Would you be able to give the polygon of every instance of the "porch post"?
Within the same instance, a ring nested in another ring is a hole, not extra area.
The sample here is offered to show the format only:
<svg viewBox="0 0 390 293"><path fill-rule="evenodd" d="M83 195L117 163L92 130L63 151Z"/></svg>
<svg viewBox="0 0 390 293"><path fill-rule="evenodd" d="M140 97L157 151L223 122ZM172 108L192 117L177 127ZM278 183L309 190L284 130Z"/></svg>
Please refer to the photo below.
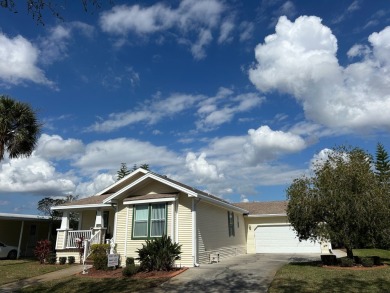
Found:
<svg viewBox="0 0 390 293"><path fill-rule="evenodd" d="M24 221L22 221L21 226L20 234L19 239L18 246L17 259L19 259L20 255L21 246L21 242L24 228Z"/></svg>
<svg viewBox="0 0 390 293"><path fill-rule="evenodd" d="M61 221L61 225L60 230L68 230L69 228L69 211L64 211L62 217Z"/></svg>
<svg viewBox="0 0 390 293"><path fill-rule="evenodd" d="M103 227L103 223L102 212L100 209L98 209L96 215L95 224L95 228L101 228Z"/></svg>

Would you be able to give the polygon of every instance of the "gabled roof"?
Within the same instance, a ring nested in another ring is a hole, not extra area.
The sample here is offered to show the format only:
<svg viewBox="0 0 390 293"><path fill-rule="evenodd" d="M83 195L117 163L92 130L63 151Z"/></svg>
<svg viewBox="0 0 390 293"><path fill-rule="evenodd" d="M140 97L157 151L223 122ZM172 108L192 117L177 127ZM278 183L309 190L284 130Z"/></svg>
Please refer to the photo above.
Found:
<svg viewBox="0 0 390 293"><path fill-rule="evenodd" d="M84 198L70 202L68 202L58 206L51 207L52 210L75 209L90 208L103 207L110 206L110 204L104 204L103 201L108 197L112 195L110 194L105 194L101 195L96 195Z"/></svg>
<svg viewBox="0 0 390 293"><path fill-rule="evenodd" d="M248 211L249 211L249 216L274 215L286 215L287 205L288 205L288 201L271 201L269 202L248 202L234 203L234 206L235 205Z"/></svg>
<svg viewBox="0 0 390 293"><path fill-rule="evenodd" d="M199 198L208 202L214 204L246 214L249 212L245 209L240 207L218 197L192 187L159 174L140 168L101 191L97 193L97 195L92 196L51 208L57 210L73 209L90 208L110 206L112 203L116 203L116 199L124 194L128 190L146 182L149 180L155 180L169 186L178 191L186 194L190 197ZM132 199L126 198L125 201L129 202ZM144 196L156 196L154 195L141 195Z"/></svg>

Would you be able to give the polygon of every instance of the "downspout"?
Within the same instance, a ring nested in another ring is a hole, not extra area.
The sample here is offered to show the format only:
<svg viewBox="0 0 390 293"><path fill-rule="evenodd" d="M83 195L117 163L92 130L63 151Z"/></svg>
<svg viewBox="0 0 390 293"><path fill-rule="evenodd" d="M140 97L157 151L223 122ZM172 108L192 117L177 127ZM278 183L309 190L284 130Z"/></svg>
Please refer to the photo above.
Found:
<svg viewBox="0 0 390 293"><path fill-rule="evenodd" d="M197 245L197 222L196 211L196 207L200 200L199 198L195 204L195 200L196 199L192 198L192 251L194 267L199 267L199 263L197 263L198 256Z"/></svg>
<svg viewBox="0 0 390 293"><path fill-rule="evenodd" d="M129 206L126 206L126 215L125 232L125 240L124 255L126 259L127 256L127 247L128 233L128 229L129 213Z"/></svg>
<svg viewBox="0 0 390 293"><path fill-rule="evenodd" d="M175 236L176 232L175 234L175 202L172 202L171 207L172 205L171 214L172 212L171 217L171 239L174 244L176 241Z"/></svg>
<svg viewBox="0 0 390 293"><path fill-rule="evenodd" d="M114 224L113 235L114 243L116 243L117 226L117 222L118 206L118 202L115 207L113 206L111 207L115 208L114 220Z"/></svg>

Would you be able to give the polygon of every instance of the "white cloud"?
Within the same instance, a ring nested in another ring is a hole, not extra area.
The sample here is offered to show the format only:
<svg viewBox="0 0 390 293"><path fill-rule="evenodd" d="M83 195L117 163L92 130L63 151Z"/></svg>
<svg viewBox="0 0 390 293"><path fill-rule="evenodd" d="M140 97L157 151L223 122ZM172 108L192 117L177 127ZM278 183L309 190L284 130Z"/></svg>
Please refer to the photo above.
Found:
<svg viewBox="0 0 390 293"><path fill-rule="evenodd" d="M217 165L209 164L206 159L206 153L201 153L198 158L193 152L189 152L186 157L186 166L188 170L194 174L199 182L208 182L223 179L224 175L218 172Z"/></svg>
<svg viewBox="0 0 390 293"><path fill-rule="evenodd" d="M257 46L255 52L257 63L249 72L250 81L262 92L277 91L293 95L303 106L306 118L320 124L335 128L355 130L381 128L390 128L390 117L382 110L390 107L390 79L387 73L390 69L388 53L390 42L390 27L386 28L380 32L372 34L369 39L372 49L370 53L365 55L362 61L351 64L345 67L340 66L336 57L337 47L337 40L329 28L321 24L321 18L310 16L302 16L292 22L285 17L281 17L277 25L275 34L266 37L264 43ZM355 49L349 52L349 56L357 56L360 51Z"/></svg>
<svg viewBox="0 0 390 293"><path fill-rule="evenodd" d="M39 139L36 150L36 154L43 158L50 159L58 160L63 159L71 159L80 154L84 151L84 146L82 141L74 139L64 139L58 135L52 135L42 134Z"/></svg>
<svg viewBox="0 0 390 293"><path fill-rule="evenodd" d="M94 28L87 24L77 21L76 22L72 22L55 26L48 29L48 33L45 37L41 37L39 46L41 51L40 57L40 61L45 64L51 64L55 61L65 59L68 55L68 48L69 44L72 39L75 32L79 33L86 37L91 38L94 32Z"/></svg>
<svg viewBox="0 0 390 293"><path fill-rule="evenodd" d="M240 36L239 38L240 42L243 42L248 40L251 39L254 31L254 25L252 22L244 21L240 24L239 28L240 32Z"/></svg>
<svg viewBox="0 0 390 293"><path fill-rule="evenodd" d="M103 174L98 174L90 177L92 178L90 181L84 182L78 184L76 189L75 194L80 195L80 199L81 198L93 195L102 190L106 188L112 184L116 181L116 176L106 173L101 173Z"/></svg>
<svg viewBox="0 0 390 293"><path fill-rule="evenodd" d="M118 170L121 162L127 162L131 164L141 164L146 163L154 167L179 164L179 162L176 154L166 149L166 147L155 146L148 142L139 141L134 139L119 138L103 141L95 141L85 146L85 153L78 159L74 162L74 166L80 168L84 173L88 173L106 170Z"/></svg>
<svg viewBox="0 0 390 293"><path fill-rule="evenodd" d="M13 160L6 161L0 164L0 189L2 193L20 192L33 193L39 195L60 195L74 191L75 185L70 177L65 174L57 173L54 165L40 157L34 154L27 158L11 159Z"/></svg>
<svg viewBox="0 0 390 293"><path fill-rule="evenodd" d="M233 39L232 35L231 35L234 28L235 27L234 20L230 19L226 19L221 25L220 30L220 34L218 39L218 43L228 43L232 41Z"/></svg>
<svg viewBox="0 0 390 293"><path fill-rule="evenodd" d="M248 93L235 96L232 90L225 88L220 88L215 97L208 98L199 103L198 114L200 118L196 123L198 130L209 130L214 129L220 125L231 121L236 114L248 111L260 105L265 99L254 93Z"/></svg>
<svg viewBox="0 0 390 293"><path fill-rule="evenodd" d="M201 0L199 1L185 0L180 2L179 6L176 9L160 3L145 7L136 4L131 6L125 5L114 6L111 10L104 12L100 15L100 27L104 32L124 37L123 36L129 33L134 33L140 36L148 35L154 33L162 33L167 30L173 30L180 35L179 42L189 45L192 53L195 59L201 59L205 57L205 52L204 47L210 43L213 39L211 30L217 28L221 21L221 16L225 9L224 5L220 1L214 0ZM191 41L187 36L195 32L199 36L195 41ZM226 23L224 30L227 33Z"/></svg>
<svg viewBox="0 0 390 293"><path fill-rule="evenodd" d="M305 142L300 136L291 133L279 131L273 131L267 126L262 126L257 129L251 129L248 131L249 137L248 142L244 146L245 154L244 154L246 158L250 164L256 164L265 160L269 160L275 157L286 154L290 153L294 153L302 150L306 147Z"/></svg>
<svg viewBox="0 0 390 293"><path fill-rule="evenodd" d="M23 82L28 81L53 87L54 86L53 82L47 79L43 71L37 65L40 52L39 49L21 35L11 38L0 32L0 80L7 85L17 85Z"/></svg>
<svg viewBox="0 0 390 293"><path fill-rule="evenodd" d="M173 117L190 109L194 112L187 115L198 115L199 119L196 123L198 130L207 130L214 129L224 123L230 122L236 114L248 111L260 105L265 100L256 93L248 93L236 95L232 90L225 88L220 88L215 96L209 97L202 95L196 95L177 93L171 95L167 98L161 98L159 93L153 99L147 100L137 108L135 110L118 113L111 113L106 121L98 122L87 128L87 131L109 132L126 126L138 123L145 123L149 125L154 125L163 119Z"/></svg>

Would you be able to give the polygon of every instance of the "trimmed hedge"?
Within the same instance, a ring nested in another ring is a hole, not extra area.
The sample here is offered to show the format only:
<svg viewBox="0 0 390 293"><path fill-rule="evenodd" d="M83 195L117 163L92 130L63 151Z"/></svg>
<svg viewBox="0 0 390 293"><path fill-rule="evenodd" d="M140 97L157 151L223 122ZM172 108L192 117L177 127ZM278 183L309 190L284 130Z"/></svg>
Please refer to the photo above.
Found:
<svg viewBox="0 0 390 293"><path fill-rule="evenodd" d="M68 256L68 263L70 264L74 264L75 262L75 257L73 256Z"/></svg>
<svg viewBox="0 0 390 293"><path fill-rule="evenodd" d="M63 265L66 263L66 259L68 258L64 257L59 257L59 262L62 266Z"/></svg>
<svg viewBox="0 0 390 293"><path fill-rule="evenodd" d="M123 276L128 277L132 276L138 272L139 270L139 266L134 264L129 264L129 265L124 268L123 267L122 274Z"/></svg>
<svg viewBox="0 0 390 293"><path fill-rule="evenodd" d="M97 270L107 270L108 261L107 252L110 248L110 244L93 244L91 247L91 257L93 261L93 267Z"/></svg>
<svg viewBox="0 0 390 293"><path fill-rule="evenodd" d="M324 266L325 265L329 266L333 266L337 265L337 259L336 255L330 254L328 255L321 255L321 260Z"/></svg>
<svg viewBox="0 0 390 293"><path fill-rule="evenodd" d="M54 253L50 253L46 258L46 262L50 264L55 264L57 259L56 256L56 254Z"/></svg>
<svg viewBox="0 0 390 293"><path fill-rule="evenodd" d="M362 257L361 260L361 264L365 267L372 267L374 265L374 261L372 257Z"/></svg>
<svg viewBox="0 0 390 293"><path fill-rule="evenodd" d="M343 267L353 267L354 265L354 260L347 257L342 257L344 258L340 258L340 266Z"/></svg>

